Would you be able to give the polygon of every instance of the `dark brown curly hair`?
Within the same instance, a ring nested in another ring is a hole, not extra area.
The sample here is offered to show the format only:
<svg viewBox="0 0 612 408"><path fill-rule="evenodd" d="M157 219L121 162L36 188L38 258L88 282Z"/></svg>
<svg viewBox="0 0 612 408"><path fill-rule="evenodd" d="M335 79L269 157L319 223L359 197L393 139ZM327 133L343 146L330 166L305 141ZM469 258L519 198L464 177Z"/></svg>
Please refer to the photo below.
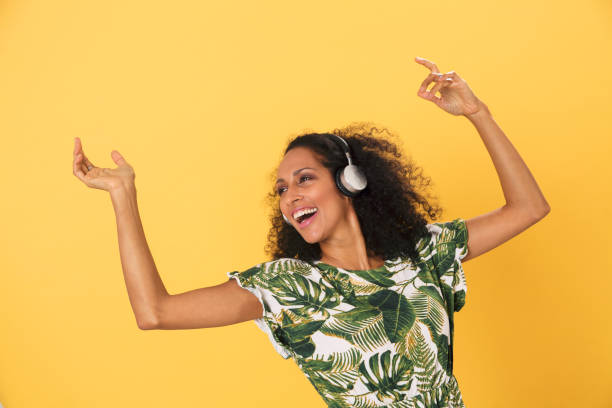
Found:
<svg viewBox="0 0 612 408"><path fill-rule="evenodd" d="M428 198L437 199L426 192L431 183L431 178L423 175L423 171L410 159L405 158L398 147L401 143L400 139L386 128L378 128L367 122L355 122L341 129L334 129L332 133L345 139L350 147L353 163L359 166L367 178L367 186L358 196L353 198L353 205L359 221L369 256L379 256L384 259L409 258L416 264L419 257L416 247L418 240L428 235L426 227L428 216L430 220L438 220L444 209L429 203ZM305 241L294 227L285 222L279 207L279 196L274 188L267 196L267 201L272 208L271 221L265 252L274 259L283 258L295 258L310 262L322 258L319 243L311 244ZM327 133L304 133L291 139L284 151L283 155L293 148L301 146L311 149L320 160L322 165L330 171L333 179L337 169L347 165L347 159L337 142ZM270 175L271 181L276 180L278 167Z"/></svg>

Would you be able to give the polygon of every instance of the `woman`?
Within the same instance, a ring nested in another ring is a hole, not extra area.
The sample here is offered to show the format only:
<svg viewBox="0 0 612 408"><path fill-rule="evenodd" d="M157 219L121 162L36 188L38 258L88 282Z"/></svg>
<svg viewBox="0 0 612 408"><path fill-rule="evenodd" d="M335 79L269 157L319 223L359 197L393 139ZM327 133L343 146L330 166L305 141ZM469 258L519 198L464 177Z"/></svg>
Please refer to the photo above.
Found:
<svg viewBox="0 0 612 408"><path fill-rule="evenodd" d="M434 63L417 57L416 61L431 70L416 94L450 113L467 117L479 132L498 173L507 203L500 208L467 220L459 218L443 223L426 223L425 214L435 219L440 209L430 205L418 188L429 184L411 163L404 164L395 144L371 134L377 129L354 125L331 133L300 135L290 143L279 166L273 194L269 198L279 208L273 216L267 249L273 259L243 271L228 272L228 282L174 295L168 294L157 272L144 235L138 211L133 169L117 151L111 153L117 169L96 168L84 155L79 139L75 140L73 173L88 186L109 191L116 215L121 259L130 301L140 329L185 329L224 326L253 319L268 335L278 354L294 359L329 407L367 406L372 407L464 407L464 403L452 370L453 314L465 304L466 283L461 264L500 245L544 217L551 210L524 162L492 117L486 105L473 94L465 81L452 71L442 75Z"/></svg>

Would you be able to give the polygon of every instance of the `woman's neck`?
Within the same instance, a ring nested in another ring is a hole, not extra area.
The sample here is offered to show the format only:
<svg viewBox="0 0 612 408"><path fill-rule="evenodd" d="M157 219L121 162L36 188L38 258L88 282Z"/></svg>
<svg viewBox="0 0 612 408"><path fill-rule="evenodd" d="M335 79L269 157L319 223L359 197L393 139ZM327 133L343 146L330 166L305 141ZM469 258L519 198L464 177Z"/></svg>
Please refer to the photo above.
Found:
<svg viewBox="0 0 612 408"><path fill-rule="evenodd" d="M329 238L319 243L321 251L321 257L320 262L350 270L363 270L374 269L384 265L384 259L367 250L364 237L362 233L357 215L352 204L348 198L346 215L343 220L339 222Z"/></svg>

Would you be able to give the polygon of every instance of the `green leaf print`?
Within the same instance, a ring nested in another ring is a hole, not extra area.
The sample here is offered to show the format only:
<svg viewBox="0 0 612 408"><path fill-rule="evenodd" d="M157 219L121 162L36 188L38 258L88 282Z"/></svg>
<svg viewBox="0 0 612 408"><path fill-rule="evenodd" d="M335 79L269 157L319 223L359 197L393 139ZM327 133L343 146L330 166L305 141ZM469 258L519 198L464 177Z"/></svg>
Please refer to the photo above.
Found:
<svg viewBox="0 0 612 408"><path fill-rule="evenodd" d="M390 271L385 268L382 269L368 270L351 271L351 273L355 274L363 279L376 284L382 287L390 287L395 285L397 283L393 280L389 278L394 275L394 272Z"/></svg>
<svg viewBox="0 0 612 408"><path fill-rule="evenodd" d="M462 289L455 292L455 298L454 311L457 312L465 305L465 300L466 294L465 290Z"/></svg>
<svg viewBox="0 0 612 408"><path fill-rule="evenodd" d="M420 286L418 291L413 294L410 299L416 313L417 319L428 327L429 331L434 342L438 348L438 360L443 368L447 369L448 363L448 351L449 343L448 336L443 333L445 325L449 323L444 303L436 289L428 286Z"/></svg>
<svg viewBox="0 0 612 408"><path fill-rule="evenodd" d="M292 258L280 258L275 261L269 263L268 274L268 278L271 278L280 274L290 274L288 275L298 274L303 276L307 276L311 273L311 269L309 265L300 260Z"/></svg>
<svg viewBox="0 0 612 408"><path fill-rule="evenodd" d="M413 363L403 355L395 354L390 358L391 351L387 350L381 354L377 353L369 358L366 365L365 361L361 363L359 369L363 376L362 380L367 388L371 391L376 391L376 395L379 400L384 402L386 397L393 397L396 401L400 401L406 396L397 391L405 391L410 389L412 381L411 379Z"/></svg>
<svg viewBox="0 0 612 408"><path fill-rule="evenodd" d="M417 387L420 392L426 392L432 390L432 380L436 371L436 357L434 351L428 345L419 325L415 325L413 329L409 332L407 340L407 349L410 360L414 363L414 369L415 377L418 381Z"/></svg>
<svg viewBox="0 0 612 408"><path fill-rule="evenodd" d="M382 312L383 316L384 329L390 341L394 343L401 341L411 328L415 320L415 312L410 302L403 295L391 290L385 289L368 296L368 300L371 305L376 307Z"/></svg>
<svg viewBox="0 0 612 408"><path fill-rule="evenodd" d="M348 322L358 322L378 315L381 312L377 308L372 306L370 304L356 307L349 311L337 313L333 315L335 319L342 320Z"/></svg>
<svg viewBox="0 0 612 408"><path fill-rule="evenodd" d="M348 390L352 390L359 375L358 368L362 357L362 353L354 347L344 352L339 352L333 353L324 358L304 359L298 360L302 365L302 369L311 380L315 384L323 388L323 392L338 393L344 393Z"/></svg>
<svg viewBox="0 0 612 408"><path fill-rule="evenodd" d="M414 308L418 320L426 324L431 332L434 336L444 331L444 326L448 323L448 319L444 304L436 290L436 296L430 296L431 291L421 290L427 288L423 286L411 296L410 301Z"/></svg>
<svg viewBox="0 0 612 408"><path fill-rule="evenodd" d="M276 319L284 326L289 325L295 323L295 321L294 321L286 310L282 310L281 312L281 316L283 316L279 319Z"/></svg>
<svg viewBox="0 0 612 408"><path fill-rule="evenodd" d="M321 329L321 333L331 336L338 337L344 339L363 350L372 351L388 342L387 336L385 332L382 313L371 305L366 304L357 307L347 312L343 312L335 314L331 317Z"/></svg>
<svg viewBox="0 0 612 408"><path fill-rule="evenodd" d="M454 303L453 288L443 281L441 280L439 284L444 297L447 301L446 302L446 307L450 318L451 316L451 319L453 314L454 308Z"/></svg>
<svg viewBox="0 0 612 408"><path fill-rule="evenodd" d="M334 395L332 395L334 396L321 394L324 400L328 407L329 408L355 408L358 406L347 403L342 396ZM365 407L368 408L376 408L374 407Z"/></svg>
<svg viewBox="0 0 612 408"><path fill-rule="evenodd" d="M325 279L328 282L341 293L343 297L345 297L344 301L352 305L355 294L355 290L348 274L341 272L336 268L330 265L321 263L317 265L320 269L319 272Z"/></svg>
<svg viewBox="0 0 612 408"><path fill-rule="evenodd" d="M259 272L261 271L261 270L260 266L254 266L250 268L239 274L242 278L243 279L249 283L251 283L251 279Z"/></svg>
<svg viewBox="0 0 612 408"><path fill-rule="evenodd" d="M445 302L437 288L435 286L423 285L416 288L418 289L418 290L426 294L432 299L438 302L440 305L445 306Z"/></svg>
<svg viewBox="0 0 612 408"><path fill-rule="evenodd" d="M314 315L319 314L324 318L329 318L329 311L327 310L338 306L341 302L340 296L332 289L319 284L298 274L293 275L279 275L269 281L270 287L276 288L276 298L280 304L288 306L299 306L295 308L291 308L291 312L302 317L312 319Z"/></svg>
<svg viewBox="0 0 612 408"><path fill-rule="evenodd" d="M334 384L328 379L320 375L320 373L314 372L309 376L309 379L318 390L331 393L342 393L347 391L347 386L341 385ZM353 386L352 383L348 385L352 390Z"/></svg>
<svg viewBox="0 0 612 408"><path fill-rule="evenodd" d="M437 359L441 366L447 373L450 376L452 373L450 369L449 358L449 338L444 334L439 334L433 338L435 342L437 347Z"/></svg>
<svg viewBox="0 0 612 408"><path fill-rule="evenodd" d="M460 245L464 253L468 250L465 244L467 241L467 230L464 223L460 223L456 220L447 224L437 223L436 225L442 228L439 236L438 236L434 245L436 252L433 256L433 261L437 268L440 275L457 269L458 267L455 260L456 250Z"/></svg>
<svg viewBox="0 0 612 408"><path fill-rule="evenodd" d="M438 284L439 280L433 267L434 266L430 264L426 264L428 265L424 265L419 271L418 274L418 278L422 281L427 284Z"/></svg>
<svg viewBox="0 0 612 408"><path fill-rule="evenodd" d="M326 320L315 320L302 323L297 323L288 325L281 328L277 329L278 335L281 339L282 343L286 344L298 354L304 357L309 357L315 352L315 345L311 338L312 334L319 330Z"/></svg>
<svg viewBox="0 0 612 408"><path fill-rule="evenodd" d="M304 362L304 368L310 368L318 370L322 370L330 373L343 372L348 372L357 368L363 355L357 348L351 348L344 352L335 352L328 355L324 358L315 355L316 358L311 359Z"/></svg>

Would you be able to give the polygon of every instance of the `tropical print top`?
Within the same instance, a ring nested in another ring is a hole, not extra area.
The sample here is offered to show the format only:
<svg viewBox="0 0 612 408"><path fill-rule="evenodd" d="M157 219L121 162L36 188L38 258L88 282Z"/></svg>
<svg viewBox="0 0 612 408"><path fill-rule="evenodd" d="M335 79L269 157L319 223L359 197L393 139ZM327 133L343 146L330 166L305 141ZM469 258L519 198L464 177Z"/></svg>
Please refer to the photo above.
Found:
<svg viewBox="0 0 612 408"><path fill-rule="evenodd" d="M421 258L416 265L408 258L386 259L383 266L368 270L347 270L317 261L310 263L293 258L283 258L258 264L244 271L227 272L228 277L236 279L240 286L257 296L263 306L264 316L254 320L258 327L267 334L276 351L285 359L292 357L329 407L339 408L348 407L424 407L447 408L465 407L453 370L453 314L464 306L467 287L461 261L467 254L467 228L463 219L458 218L449 222L427 224L429 235L416 243Z"/></svg>

